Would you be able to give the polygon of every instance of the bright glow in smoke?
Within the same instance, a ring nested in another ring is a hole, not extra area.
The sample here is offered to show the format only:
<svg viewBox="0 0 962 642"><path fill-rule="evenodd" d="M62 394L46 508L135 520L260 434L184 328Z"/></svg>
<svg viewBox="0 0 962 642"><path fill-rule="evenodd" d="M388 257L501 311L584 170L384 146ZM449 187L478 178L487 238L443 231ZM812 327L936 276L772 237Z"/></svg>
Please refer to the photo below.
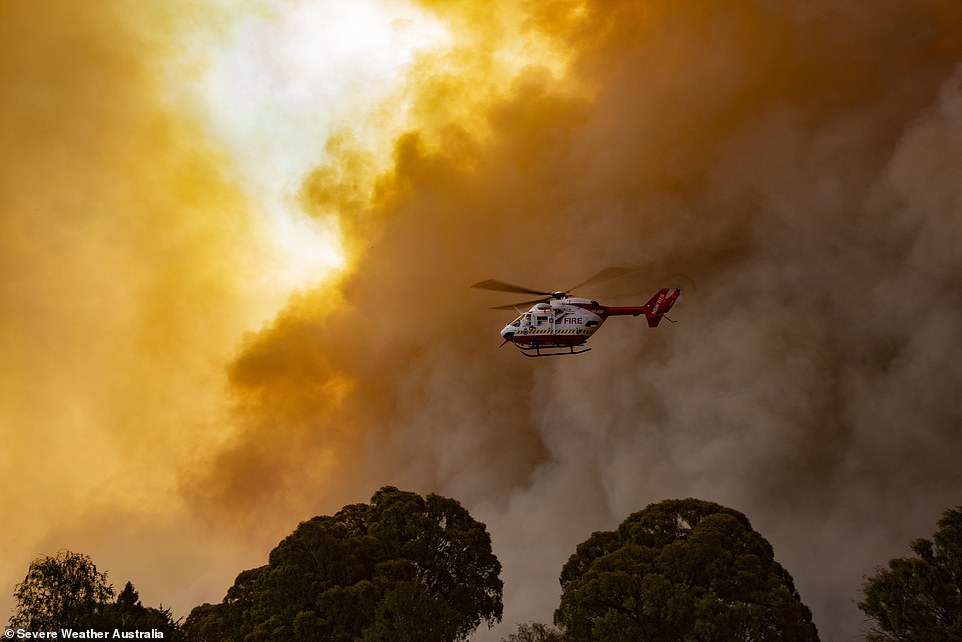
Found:
<svg viewBox="0 0 962 642"><path fill-rule="evenodd" d="M222 41L203 56L209 62L201 80L200 91L211 130L227 144L248 194L263 217L263 234L270 247L270 262L262 279L284 291L317 281L345 264L334 216L325 221L312 220L297 208L295 196L304 175L324 159L324 145L329 135L349 122L356 132L358 120L368 120L381 102L397 89L418 52L443 48L451 41L443 25L424 11L404 3L381 0L358 0L350 2L269 2L237 20ZM390 131L374 131L370 134L386 139Z"/></svg>

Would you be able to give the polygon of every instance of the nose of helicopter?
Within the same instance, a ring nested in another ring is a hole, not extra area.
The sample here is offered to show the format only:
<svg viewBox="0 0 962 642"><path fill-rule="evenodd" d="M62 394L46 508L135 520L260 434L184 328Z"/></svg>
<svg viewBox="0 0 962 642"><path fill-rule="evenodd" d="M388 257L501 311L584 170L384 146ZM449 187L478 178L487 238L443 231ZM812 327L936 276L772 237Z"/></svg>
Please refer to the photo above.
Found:
<svg viewBox="0 0 962 642"><path fill-rule="evenodd" d="M515 328L509 325L507 325L500 333L502 337L505 341L511 340L515 332Z"/></svg>

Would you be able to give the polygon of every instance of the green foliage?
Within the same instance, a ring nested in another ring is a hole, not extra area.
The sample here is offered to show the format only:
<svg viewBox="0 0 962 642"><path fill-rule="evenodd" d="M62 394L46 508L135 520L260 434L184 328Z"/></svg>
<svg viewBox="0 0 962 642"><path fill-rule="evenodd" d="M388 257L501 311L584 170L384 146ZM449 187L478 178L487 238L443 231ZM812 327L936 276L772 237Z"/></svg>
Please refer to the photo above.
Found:
<svg viewBox="0 0 962 642"><path fill-rule="evenodd" d="M519 625L517 632L510 634L502 639L501 642L564 642L565 638L561 632L554 628L542 623L533 622L531 623L523 623Z"/></svg>
<svg viewBox="0 0 962 642"><path fill-rule="evenodd" d="M32 631L51 631L61 628L132 631L156 629L165 633L165 639L174 641L182 639L178 624L173 619L169 609L144 607L132 583L127 582L115 601L110 601L114 593L105 573L99 573L89 556L62 550L57 556L39 558L32 563L23 582L16 587L14 595L17 603L9 627Z"/></svg>
<svg viewBox="0 0 962 642"><path fill-rule="evenodd" d="M103 609L98 629L104 630L137 631L147 631L155 629L164 632L164 640L181 640L182 636L178 624L173 620L170 609L146 607L142 605L139 595L129 580L115 602L106 604Z"/></svg>
<svg viewBox="0 0 962 642"><path fill-rule="evenodd" d="M887 568L878 570L873 576L866 578L862 588L864 599L857 605L876 624L866 638L872 641L962 642L962 506L943 513L932 540L920 539L911 542L911 548L917 557L891 559Z"/></svg>
<svg viewBox="0 0 962 642"><path fill-rule="evenodd" d="M554 622L563 628L567 641L604 640L609 642L655 640L659 642L753 640L811 641L819 639L808 608L802 603L788 572L775 561L771 545L752 528L745 515L723 506L694 499L663 501L628 517L615 532L597 532L579 546L561 572L562 597Z"/></svg>
<svg viewBox="0 0 962 642"><path fill-rule="evenodd" d="M491 551L489 536L483 524L474 520L458 502L432 494L425 497L386 486L373 495L371 503L346 506L333 516L319 516L302 523L270 552L268 565L241 573L221 604L196 607L188 617L183 628L198 642L220 642L224 640L326 640L343 642L386 640L450 641L466 639L483 621L491 625L500 620L502 610L500 564Z"/></svg>
<svg viewBox="0 0 962 642"><path fill-rule="evenodd" d="M470 631L463 635L458 634L460 614L452 605L435 597L422 583L415 581L404 581L395 585L386 592L376 607L375 615L372 625L364 631L361 642L443 642L455 639L465 639Z"/></svg>
<svg viewBox="0 0 962 642"><path fill-rule="evenodd" d="M113 588L107 581L106 574L99 572L89 556L68 551L61 551L54 557L48 556L34 560L30 565L25 580L16 586L14 596L16 601L15 612L10 622L10 627L41 631L64 627L83 628L95 626L99 623L103 610L113 595Z"/></svg>

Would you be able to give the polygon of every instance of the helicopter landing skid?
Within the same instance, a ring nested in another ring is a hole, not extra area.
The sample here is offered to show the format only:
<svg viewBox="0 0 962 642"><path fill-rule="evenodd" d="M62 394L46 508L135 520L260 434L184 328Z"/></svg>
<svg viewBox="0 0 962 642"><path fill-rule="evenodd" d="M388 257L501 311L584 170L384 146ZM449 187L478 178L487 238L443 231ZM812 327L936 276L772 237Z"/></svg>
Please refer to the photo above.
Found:
<svg viewBox="0 0 962 642"><path fill-rule="evenodd" d="M518 345L518 348L524 356L534 358L552 356L562 356L582 354L591 350L591 348L586 348L581 350L575 351L573 346L566 346L567 352L564 347L555 346L551 347L544 347L538 346L525 348ZM559 350L556 352L542 352L542 350ZM534 354L530 353L534 350Z"/></svg>

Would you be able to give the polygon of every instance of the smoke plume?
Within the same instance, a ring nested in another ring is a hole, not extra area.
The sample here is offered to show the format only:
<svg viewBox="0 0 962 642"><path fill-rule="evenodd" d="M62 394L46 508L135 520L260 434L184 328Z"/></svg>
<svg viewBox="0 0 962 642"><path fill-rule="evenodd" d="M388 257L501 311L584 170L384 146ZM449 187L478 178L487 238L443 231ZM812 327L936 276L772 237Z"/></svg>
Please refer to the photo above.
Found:
<svg viewBox="0 0 962 642"><path fill-rule="evenodd" d="M391 158L374 158L349 126L327 142L327 158L302 182L300 204L320 220L334 215L351 259L336 285L302 289L264 327L241 338L227 364L226 418L181 459L174 501L184 504L184 534L209 533L237 546L235 572L252 565L250 537L267 549L302 519L366 498L382 484L455 497L488 526L505 574L505 622L479 639L496 639L525 620L549 621L559 598L558 574L576 544L655 500L695 496L744 511L792 575L825 640L851 640L863 627L855 602L862 576L932 530L940 512L960 502L962 297L962 13L954 2L884 0L866 8L829 2L651 1L511 4L425 3L451 29L455 43L447 53L422 55L384 112L403 110L408 126L393 142ZM467 287L489 277L548 290L568 287L607 266L632 266L635 273L582 294L610 303L642 302L680 272L687 276L671 323L652 330L634 318L609 319L581 357L526 360L497 336L512 314L487 310L514 300ZM217 337L215 314L147 354L163 359ZM67 229L48 235L75 251L131 251L106 242L118 232L100 224L100 244L69 242ZM35 377L57 391L56 376L26 372L3 396L17 399ZM225 569L222 588L208 580L203 600L218 601L231 580ZM125 307L125 322L137 327L154 308ZM162 444L164 412L145 424ZM93 269L116 272L99 252L88 257ZM2 253L8 275L16 255ZM178 297L159 289L153 302Z"/></svg>
<svg viewBox="0 0 962 642"><path fill-rule="evenodd" d="M131 578L151 605L197 594L165 578L184 575L199 555L190 548L204 530L182 522L182 500L175 492L180 464L223 433L223 363L230 357L243 330L264 319L267 296L256 283L262 255L243 193L230 181L224 156L189 119L176 111L165 88L177 48L171 37L177 20L201 19L201 11L178 4L44 2L0 2L0 160L0 448L2 528L0 543L0 619L7 620L14 584L23 579L31 559L65 548L89 554L117 585ZM179 548L181 559L167 555Z"/></svg>
<svg viewBox="0 0 962 642"><path fill-rule="evenodd" d="M337 205L358 257L337 298L324 291L307 292L247 342L229 371L243 427L195 484L210 501L236 515L242 504L256 515L280 503L296 509L354 499L385 482L457 496L489 525L505 568L506 630L522 619L549 620L558 598L558 569L580 540L661 498L697 496L746 511L792 573L826 640L851 638L861 627L853 602L862 576L923 534L962 491L958 349L962 346L960 170L962 95L958 9L948 3L882 3L869 12L827 4L730 1L721 3L597 3L532 10L525 27L569 56L563 76L544 67L524 69L502 93L485 92L483 63L452 75L443 64L424 65L412 82L416 113L436 113L395 141L393 168L365 192L324 166L307 178L301 194L307 208ZM638 272L615 285L641 299L682 271L698 284L677 307L678 324L652 330L622 318L609 321L583 357L530 361L496 343L505 316L484 309L509 299L466 289L489 276L542 288L563 288L607 265L632 265ZM506 45L490 32L486 52Z"/></svg>

